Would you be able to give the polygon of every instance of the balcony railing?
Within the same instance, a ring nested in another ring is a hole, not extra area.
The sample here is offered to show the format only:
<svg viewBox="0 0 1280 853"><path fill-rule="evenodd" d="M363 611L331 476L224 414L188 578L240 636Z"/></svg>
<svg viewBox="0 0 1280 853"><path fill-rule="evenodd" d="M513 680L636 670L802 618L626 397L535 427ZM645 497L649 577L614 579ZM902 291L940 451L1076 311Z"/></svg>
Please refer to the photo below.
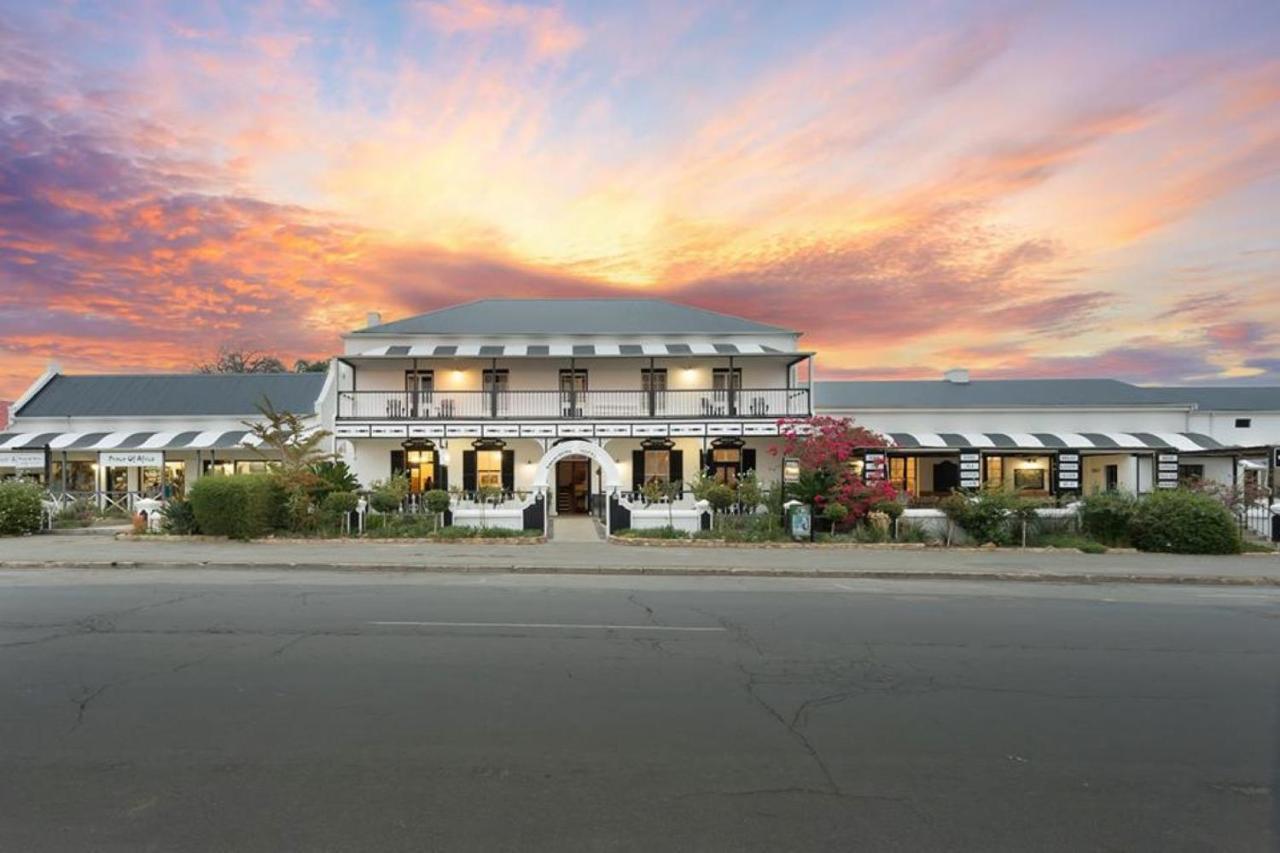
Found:
<svg viewBox="0 0 1280 853"><path fill-rule="evenodd" d="M338 419L447 421L503 419L604 419L665 418L763 418L802 417L811 415L808 388L792 389L677 390L657 391L632 390L550 391L460 391L455 392L339 391Z"/></svg>

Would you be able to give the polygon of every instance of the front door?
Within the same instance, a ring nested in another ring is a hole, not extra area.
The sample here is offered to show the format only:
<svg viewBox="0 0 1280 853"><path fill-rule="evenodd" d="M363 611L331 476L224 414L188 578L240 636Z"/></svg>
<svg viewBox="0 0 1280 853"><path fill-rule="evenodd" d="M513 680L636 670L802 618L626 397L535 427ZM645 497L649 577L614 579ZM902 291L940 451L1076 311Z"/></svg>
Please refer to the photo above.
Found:
<svg viewBox="0 0 1280 853"><path fill-rule="evenodd" d="M587 459L571 459L560 460L556 467L556 506L558 514L585 514L589 512L589 502L590 486L589 481L590 463Z"/></svg>

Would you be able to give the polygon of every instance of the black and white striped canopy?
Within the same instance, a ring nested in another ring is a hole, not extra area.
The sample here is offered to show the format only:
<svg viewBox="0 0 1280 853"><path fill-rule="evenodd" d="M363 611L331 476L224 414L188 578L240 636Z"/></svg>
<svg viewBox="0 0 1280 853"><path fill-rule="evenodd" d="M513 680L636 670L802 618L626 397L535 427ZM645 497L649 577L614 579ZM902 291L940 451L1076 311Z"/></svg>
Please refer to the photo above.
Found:
<svg viewBox="0 0 1280 853"><path fill-rule="evenodd" d="M55 451L164 450L228 449L254 447L260 443L248 430L212 431L188 430L169 432L78 432L0 433L0 450L41 449L46 447Z"/></svg>
<svg viewBox="0 0 1280 853"><path fill-rule="evenodd" d="M1038 432L1034 433L888 433L895 447L919 449L1001 449L1030 450L1034 449L1115 450L1165 450L1179 452L1189 452L1226 449L1226 446L1209 436L1198 433L1153 433L1149 432L1119 433L1115 432L1053 433Z"/></svg>

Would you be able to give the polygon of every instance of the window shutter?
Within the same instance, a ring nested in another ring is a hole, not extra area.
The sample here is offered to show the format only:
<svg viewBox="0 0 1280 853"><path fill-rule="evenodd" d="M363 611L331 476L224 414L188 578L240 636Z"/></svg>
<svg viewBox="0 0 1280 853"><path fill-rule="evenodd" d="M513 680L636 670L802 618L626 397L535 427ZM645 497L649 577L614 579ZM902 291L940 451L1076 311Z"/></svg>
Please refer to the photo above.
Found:
<svg viewBox="0 0 1280 853"><path fill-rule="evenodd" d="M507 449L502 451L502 470L501 474L502 478L503 490L507 492L514 492L514 478L515 456L514 450Z"/></svg>
<svg viewBox="0 0 1280 853"><path fill-rule="evenodd" d="M448 489L448 467L441 464L439 451L435 451L435 456L436 488L447 491Z"/></svg>
<svg viewBox="0 0 1280 853"><path fill-rule="evenodd" d="M669 452L669 478L671 482L683 481L683 451L674 449Z"/></svg>
<svg viewBox="0 0 1280 853"><path fill-rule="evenodd" d="M741 471L756 471L756 449L750 448L743 448L741 460L742 458Z"/></svg>
<svg viewBox="0 0 1280 853"><path fill-rule="evenodd" d="M465 450L463 453L463 490L469 492L474 492L477 486L476 479L476 450Z"/></svg>
<svg viewBox="0 0 1280 853"><path fill-rule="evenodd" d="M643 450L633 450L632 455L632 490L638 492L643 488L645 476L644 466L645 454Z"/></svg>
<svg viewBox="0 0 1280 853"><path fill-rule="evenodd" d="M391 477L397 477L401 476L406 472L405 450L394 450L390 452Z"/></svg>

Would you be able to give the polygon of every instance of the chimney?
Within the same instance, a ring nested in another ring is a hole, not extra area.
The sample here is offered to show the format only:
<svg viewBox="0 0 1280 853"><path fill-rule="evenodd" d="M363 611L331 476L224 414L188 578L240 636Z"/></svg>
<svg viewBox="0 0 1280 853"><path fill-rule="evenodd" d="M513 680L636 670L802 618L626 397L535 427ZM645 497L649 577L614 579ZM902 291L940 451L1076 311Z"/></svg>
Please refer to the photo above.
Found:
<svg viewBox="0 0 1280 853"><path fill-rule="evenodd" d="M375 311L369 311L366 316L366 328L372 328L381 324L381 316L379 312Z"/></svg>
<svg viewBox="0 0 1280 853"><path fill-rule="evenodd" d="M969 370L965 368L953 368L944 373L944 381L949 383L962 385L970 383L970 377Z"/></svg>

